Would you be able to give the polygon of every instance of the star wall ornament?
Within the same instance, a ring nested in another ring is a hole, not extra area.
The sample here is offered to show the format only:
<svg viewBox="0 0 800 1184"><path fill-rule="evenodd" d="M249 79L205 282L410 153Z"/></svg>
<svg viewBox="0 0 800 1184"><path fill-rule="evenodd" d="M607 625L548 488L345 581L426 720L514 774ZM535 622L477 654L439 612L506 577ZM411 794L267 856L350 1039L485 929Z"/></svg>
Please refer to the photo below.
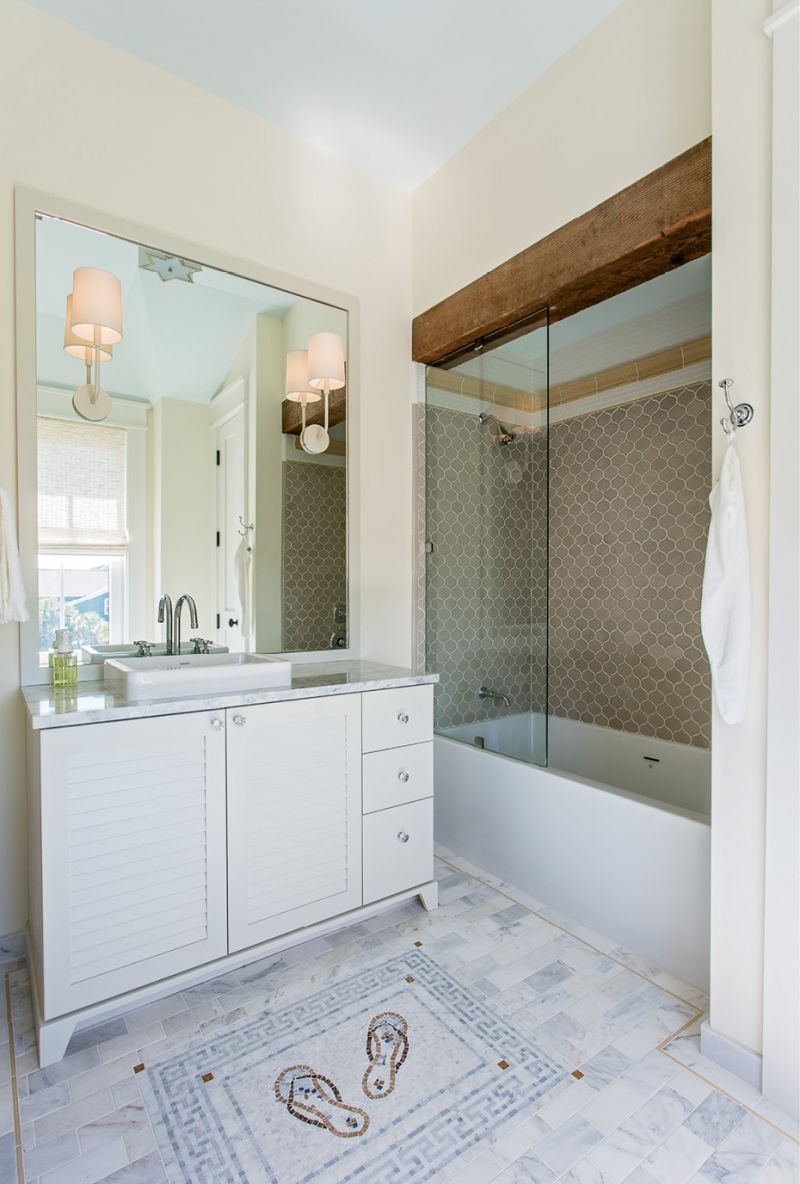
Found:
<svg viewBox="0 0 800 1184"><path fill-rule="evenodd" d="M188 260L153 249L139 247L139 269L154 271L164 283L171 280L178 280L189 283L193 283L193 275L203 269L200 265Z"/></svg>

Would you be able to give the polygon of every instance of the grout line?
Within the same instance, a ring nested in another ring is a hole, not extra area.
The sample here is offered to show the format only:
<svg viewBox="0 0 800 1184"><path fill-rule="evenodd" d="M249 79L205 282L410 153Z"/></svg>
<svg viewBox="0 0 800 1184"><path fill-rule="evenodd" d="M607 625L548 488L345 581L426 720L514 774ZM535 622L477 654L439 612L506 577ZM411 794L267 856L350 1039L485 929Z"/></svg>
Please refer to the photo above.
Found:
<svg viewBox="0 0 800 1184"><path fill-rule="evenodd" d="M22 1149L22 1129L17 1081L16 1060L12 1014L12 1007L10 983L10 972L5 973L5 991L9 1045L9 1055L11 1079L12 1106L14 1122L18 1184L25 1184L24 1164Z"/></svg>
<svg viewBox="0 0 800 1184"><path fill-rule="evenodd" d="M658 983L587 941L572 931L550 920L545 916L474 873L456 865L436 851L436 857L439 861L462 875L466 875L487 887L558 929L579 941L584 945L626 969L630 970L644 981L655 986L695 1010L695 1014L674 1032L664 1037L654 1050L660 1052L675 1064L691 1073L697 1078L733 1101L755 1117L795 1144L800 1145L800 1139L761 1114L750 1105L679 1059L667 1050L667 1046L693 1025L706 1013L702 1010L697 1010L696 1005L663 987Z"/></svg>

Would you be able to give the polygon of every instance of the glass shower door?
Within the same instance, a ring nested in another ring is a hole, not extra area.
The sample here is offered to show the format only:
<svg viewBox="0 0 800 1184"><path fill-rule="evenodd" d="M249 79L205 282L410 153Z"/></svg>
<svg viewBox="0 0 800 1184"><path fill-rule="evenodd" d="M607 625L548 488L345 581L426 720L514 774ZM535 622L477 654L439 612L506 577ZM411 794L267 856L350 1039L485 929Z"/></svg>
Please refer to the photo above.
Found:
<svg viewBox="0 0 800 1184"><path fill-rule="evenodd" d="M539 765L547 764L548 431L548 323L545 313L486 349L468 352L444 366L427 368L425 419L426 577L426 657L428 669L441 674L435 702L435 728L440 735Z"/></svg>

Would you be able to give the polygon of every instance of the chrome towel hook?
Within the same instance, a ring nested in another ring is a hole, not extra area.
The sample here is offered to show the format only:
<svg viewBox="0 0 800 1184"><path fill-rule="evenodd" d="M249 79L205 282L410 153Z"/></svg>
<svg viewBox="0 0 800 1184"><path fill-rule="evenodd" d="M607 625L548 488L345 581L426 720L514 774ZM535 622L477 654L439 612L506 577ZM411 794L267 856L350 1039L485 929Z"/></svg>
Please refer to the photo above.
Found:
<svg viewBox="0 0 800 1184"><path fill-rule="evenodd" d="M754 416L754 407L748 403L733 404L729 392L735 380L724 378L718 384L723 391L730 416L721 418L720 422L727 436L731 438L737 429L750 423Z"/></svg>

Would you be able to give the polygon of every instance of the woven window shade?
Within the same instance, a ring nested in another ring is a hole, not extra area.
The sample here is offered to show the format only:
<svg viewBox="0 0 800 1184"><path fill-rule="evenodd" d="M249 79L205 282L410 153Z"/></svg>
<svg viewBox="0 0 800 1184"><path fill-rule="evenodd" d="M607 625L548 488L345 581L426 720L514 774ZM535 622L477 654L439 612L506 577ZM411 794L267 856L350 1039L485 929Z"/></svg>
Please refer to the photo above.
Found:
<svg viewBox="0 0 800 1184"><path fill-rule="evenodd" d="M126 546L128 541L126 519L126 429L42 417L38 417L38 506L39 546L81 548Z"/></svg>

